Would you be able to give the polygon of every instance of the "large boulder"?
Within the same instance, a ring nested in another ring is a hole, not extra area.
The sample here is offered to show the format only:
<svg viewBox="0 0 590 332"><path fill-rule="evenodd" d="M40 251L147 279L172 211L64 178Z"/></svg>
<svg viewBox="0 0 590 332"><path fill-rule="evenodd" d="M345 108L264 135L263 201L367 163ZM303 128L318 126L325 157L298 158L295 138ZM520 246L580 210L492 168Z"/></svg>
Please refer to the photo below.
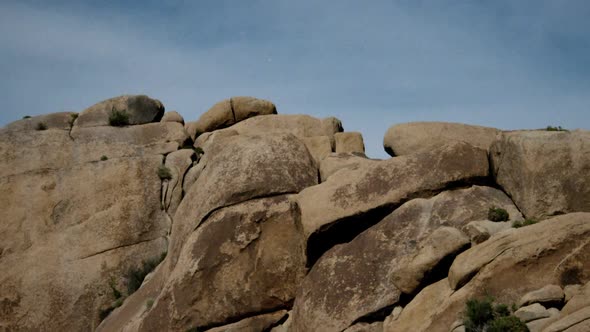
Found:
<svg viewBox="0 0 590 332"><path fill-rule="evenodd" d="M549 216L572 212L582 211L586 212L590 211L590 157L590 131L577 130L572 132L528 131L506 132L491 146L491 162L494 175L498 184L512 197L519 208L527 218L545 218Z"/></svg>
<svg viewBox="0 0 590 332"><path fill-rule="evenodd" d="M172 112L166 112L163 117L162 116L161 122L174 122L181 123L183 126L185 123L184 118L179 113L175 111L170 111Z"/></svg>
<svg viewBox="0 0 590 332"><path fill-rule="evenodd" d="M407 266L401 262L405 257L410 258L419 251L419 247L428 247L426 239L437 229L442 226L460 228L471 220L485 218L490 205L496 205L512 211L516 210L510 199L499 190L488 187L473 186L469 188L443 192L429 199L414 199L404 204L380 222L359 235L348 243L339 245L326 252L316 263L304 280L295 302L293 313L295 331L340 331L359 319L393 305L399 300L402 293L396 286L393 277ZM433 256L423 256L430 267L425 269L426 264L415 264L422 276L435 265ZM419 283L423 280L418 276L412 283ZM447 253L455 251L452 244ZM449 231L461 239L456 231ZM463 239L459 247L465 244ZM432 242L430 247L436 246Z"/></svg>
<svg viewBox="0 0 590 332"><path fill-rule="evenodd" d="M197 137L204 133L213 131L227 127L249 118L260 115L275 114L277 113L276 107L272 102L265 100L252 97L232 97L232 98L224 100L215 104L195 122L188 126L189 134L193 140Z"/></svg>
<svg viewBox="0 0 590 332"><path fill-rule="evenodd" d="M113 111L120 112L125 112L128 116L128 125L143 124L160 121L165 112L164 106L159 100L153 99L145 95L124 95L102 101L88 108L81 112L74 123L75 127L85 127L106 126L110 125L109 118Z"/></svg>
<svg viewBox="0 0 590 332"><path fill-rule="evenodd" d="M307 239L313 236L316 243L325 241L321 233L327 230L337 232L336 228L354 227L355 220L364 220L370 222L369 218L361 216L371 213L383 213L412 198L429 196L453 186L481 181L487 177L489 170L486 151L464 143L456 143L439 148L429 153L418 154L367 164L357 169L348 169L340 170L337 177L331 177L319 185L305 189L299 194L297 199L301 207L303 228ZM333 238L329 241L337 240Z"/></svg>
<svg viewBox="0 0 590 332"><path fill-rule="evenodd" d="M573 213L552 218L536 224L503 232L492 237L488 240L464 252L457 257L450 268L448 279L444 279L425 288L406 306L398 319L383 328L385 332L410 331L447 331L456 319L460 317L468 299L486 296L493 296L497 303L515 303L526 294L547 285L555 284L563 287L570 281L569 273L587 277L577 282L587 282L590 260L578 261L577 270L564 269L562 265L564 259L575 253L580 246L588 242L590 234L590 213Z"/></svg>
<svg viewBox="0 0 590 332"><path fill-rule="evenodd" d="M40 328L53 331L93 331L101 320L101 312L106 312L117 299L113 296L113 287L125 295L125 287L130 281L128 271L133 268L140 268L143 260L147 261L158 257L167 250L167 236L171 221L159 207L161 181L155 172L162 163L162 156L148 155L75 164L59 169L39 168L20 174L0 176L0 198L4 204L0 214L0 272L0 325L7 330L32 331ZM4 170L6 165L3 159L0 168ZM60 145L53 149L63 149Z"/></svg>
<svg viewBox="0 0 590 332"><path fill-rule="evenodd" d="M320 177L322 182L325 182L328 178L342 169L356 169L366 164L367 164L379 161L368 159L364 154L356 153L331 153L326 156L321 160L319 170L320 168Z"/></svg>
<svg viewBox="0 0 590 332"><path fill-rule="evenodd" d="M384 147L386 152L393 156L399 156L428 151L445 144L456 142L466 142L477 147L488 150L500 130L493 128L456 123L436 122L413 122L395 125L389 128L384 137Z"/></svg>
<svg viewBox="0 0 590 332"><path fill-rule="evenodd" d="M217 326L247 315L281 309L289 305L293 299L298 286L305 274L305 262L304 241L298 225L298 210L296 205L285 196L253 200L216 211L209 217L205 223L189 236L182 250L176 269L172 272L164 289L149 312L140 325L140 330L155 330L166 331L196 328L200 330L208 326Z"/></svg>
<svg viewBox="0 0 590 332"><path fill-rule="evenodd" d="M334 134L335 144L335 153L364 153L365 151L364 143L362 135L360 132L343 132Z"/></svg>
<svg viewBox="0 0 590 332"><path fill-rule="evenodd" d="M160 172L169 172L170 178L163 181L162 186L162 206L170 215L174 215L175 212L182 199L183 193L183 185L185 176L188 170L193 164L193 159L196 158L195 152L191 149L181 149L167 155L164 166Z"/></svg>

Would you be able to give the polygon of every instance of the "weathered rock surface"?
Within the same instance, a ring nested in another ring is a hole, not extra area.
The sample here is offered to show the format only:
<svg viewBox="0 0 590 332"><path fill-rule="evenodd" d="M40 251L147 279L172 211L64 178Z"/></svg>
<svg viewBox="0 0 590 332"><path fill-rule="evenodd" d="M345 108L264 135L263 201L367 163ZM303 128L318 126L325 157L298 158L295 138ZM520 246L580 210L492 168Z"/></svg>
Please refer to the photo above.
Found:
<svg viewBox="0 0 590 332"><path fill-rule="evenodd" d="M517 205L527 218L545 218L549 216L572 212L590 212L590 154L590 131L579 131L569 132L529 131L505 132L492 146L490 153L493 172L497 182L514 200Z"/></svg>
<svg viewBox="0 0 590 332"><path fill-rule="evenodd" d="M444 259L448 257L454 257L460 252L469 247L470 241L468 237L460 231L452 227L442 227L437 229L429 235L417 249L417 253L401 258L393 269L392 276L392 281L395 286L404 293L411 294L417 289L426 274L431 271Z"/></svg>
<svg viewBox="0 0 590 332"><path fill-rule="evenodd" d="M193 164L193 158L195 158L195 152L190 149L183 149L171 153L167 155L164 166L170 171L171 179L163 181L162 194L162 206L170 215L174 215L175 212L182 199L183 193L183 184L185 175L187 171Z"/></svg>
<svg viewBox="0 0 590 332"><path fill-rule="evenodd" d="M514 312L514 315L524 322L526 323L538 319L547 318L551 316L549 311L542 305L538 303L534 303L520 308Z"/></svg>
<svg viewBox="0 0 590 332"><path fill-rule="evenodd" d="M350 327L343 331L344 332L382 332L383 330L383 323L381 322L375 322L373 323L358 323Z"/></svg>
<svg viewBox="0 0 590 332"><path fill-rule="evenodd" d="M373 162L377 162L377 160L373 160L366 158L365 154L351 153L331 153L323 158L320 164L320 173L321 181L324 182L333 174L342 169L356 169L366 164Z"/></svg>
<svg viewBox="0 0 590 332"><path fill-rule="evenodd" d="M109 117L112 111L126 112L129 118L129 125L143 124L160 121L165 112L164 106L160 101L144 95L124 95L102 101L82 111L74 123L74 127L84 127L109 126Z"/></svg>
<svg viewBox="0 0 590 332"><path fill-rule="evenodd" d="M93 330L100 322L99 313L115 302L109 282L113 280L123 287L127 281L125 276L128 269L138 266L144 260L158 257L167 250L167 235L170 221L159 205L160 180L156 174L157 167L162 164L162 157L156 155L76 164L60 169L38 168L23 174L3 175L0 179L0 196L6 208L0 211L0 292L0 326L9 330L36 330L41 326L47 330ZM3 158L1 169L5 170L5 162Z"/></svg>
<svg viewBox="0 0 590 332"><path fill-rule="evenodd" d="M318 186L307 188L298 195L298 201L302 211L302 221L306 238L332 227L345 218L357 216L380 209L393 207L415 197L428 196L454 185L480 181L488 175L487 155L485 151L463 143L457 143L428 153L414 155L401 158L395 158L365 165L363 168L340 170L338 178L332 177Z"/></svg>
<svg viewBox="0 0 590 332"><path fill-rule="evenodd" d="M336 146L335 149L335 153L364 153L365 151L364 143L362 135L360 132L337 132L334 136Z"/></svg>
<svg viewBox="0 0 590 332"><path fill-rule="evenodd" d="M305 275L305 261L304 242L298 223L299 216L297 206L285 196L253 200L216 211L186 241L178 262L158 300L139 326L141 330L155 329L160 331L183 330L196 327L201 328L212 325L218 325L253 313L264 312L286 308L294 298L297 287Z"/></svg>
<svg viewBox="0 0 590 332"><path fill-rule="evenodd" d="M487 240L493 235L506 230L512 228L513 221L501 222L495 222L487 220L479 220L477 221L473 221L468 224L462 228L462 231L469 236L470 240L474 243L477 244ZM523 218L519 215L516 216L510 213L509 213L512 218L516 218L520 217L520 221Z"/></svg>
<svg viewBox="0 0 590 332"><path fill-rule="evenodd" d="M298 293L293 309L294 331L340 331L359 318L395 304L399 299L401 292L392 282L392 275L400 265L397 261L406 256L416 253L419 246L433 231L442 226L459 228L472 220L486 217L490 205L495 205L510 209L515 209L509 198L500 191L489 187L474 186L470 188L443 192L430 199L414 199L404 204L376 225L357 236L349 243L338 245L328 251L318 260L306 277Z"/></svg>
<svg viewBox="0 0 590 332"><path fill-rule="evenodd" d="M569 332L587 332L590 327L590 306L588 306L570 314L562 318L542 330L545 332L560 332L564 331Z"/></svg>
<svg viewBox="0 0 590 332"><path fill-rule="evenodd" d="M77 113L71 112L60 112L58 113L53 113L26 118L10 123L4 127L4 130L17 131L29 131L42 129L41 124L46 128L42 130L53 129L70 130L77 115Z"/></svg>
<svg viewBox="0 0 590 332"><path fill-rule="evenodd" d="M238 322L231 324L219 327L209 329L205 332L256 332L265 331L272 327L283 318L287 315L287 310L281 310L276 312L261 315L244 319Z"/></svg>
<svg viewBox="0 0 590 332"><path fill-rule="evenodd" d="M177 112L176 111L172 111L170 112L166 112L163 117L162 116L161 122L174 122L181 123L183 126L185 123L184 118Z"/></svg>
<svg viewBox="0 0 590 332"><path fill-rule="evenodd" d="M329 136L314 136L312 137L306 137L302 139L314 160L317 168L318 168L322 160L328 155L332 152L331 144Z"/></svg>
<svg viewBox="0 0 590 332"><path fill-rule="evenodd" d="M540 223L522 228L510 230L497 235L459 255L452 264L448 279L442 280L425 288L405 307L399 319L395 323L384 327L384 331L430 331L447 330L464 309L465 303L470 298L492 295L498 303L516 303L524 294L550 284L560 284L564 274L558 268L562 260L578 247L580 243L586 241L590 233L590 213L573 213L546 220ZM581 262L581 269L587 269L590 262Z"/></svg>
<svg viewBox="0 0 590 332"><path fill-rule="evenodd" d="M277 114L275 105L269 101L252 97L233 97L217 103L211 107L208 111L201 115L199 120L187 126L187 130L189 130L189 134L193 140L205 133L228 127L246 119L260 115Z"/></svg>
<svg viewBox="0 0 590 332"><path fill-rule="evenodd" d="M458 123L434 122L413 122L395 125L389 128L384 138L384 147L386 152L393 156L399 156L429 151L434 149L442 145L455 142L465 142L485 150L488 150L500 130L493 128L462 124Z"/></svg>
<svg viewBox="0 0 590 332"><path fill-rule="evenodd" d="M518 305L522 307L534 303L559 303L563 302L564 297L564 293L561 287L557 285L547 285L542 288L528 293L523 296L519 301Z"/></svg>

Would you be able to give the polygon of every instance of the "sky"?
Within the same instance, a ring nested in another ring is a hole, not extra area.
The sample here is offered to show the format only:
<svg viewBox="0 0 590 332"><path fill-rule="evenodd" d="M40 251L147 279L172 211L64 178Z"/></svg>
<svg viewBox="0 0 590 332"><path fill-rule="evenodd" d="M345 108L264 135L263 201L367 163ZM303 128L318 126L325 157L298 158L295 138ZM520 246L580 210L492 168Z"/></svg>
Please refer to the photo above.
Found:
<svg viewBox="0 0 590 332"><path fill-rule="evenodd" d="M68 111L79 112L101 100L124 94L146 94L163 102L167 110L176 110L188 121L195 121L216 102L234 96L254 96L275 102L279 114L306 114L318 117L334 116L342 120L345 131L361 131L369 158L387 158L382 142L386 130L392 125L415 121L442 121L474 124L506 129L544 128L549 125L590 130L590 1L584 0L404 1L296 0L232 0L55 1L1 0L0 5L0 126L29 115Z"/></svg>

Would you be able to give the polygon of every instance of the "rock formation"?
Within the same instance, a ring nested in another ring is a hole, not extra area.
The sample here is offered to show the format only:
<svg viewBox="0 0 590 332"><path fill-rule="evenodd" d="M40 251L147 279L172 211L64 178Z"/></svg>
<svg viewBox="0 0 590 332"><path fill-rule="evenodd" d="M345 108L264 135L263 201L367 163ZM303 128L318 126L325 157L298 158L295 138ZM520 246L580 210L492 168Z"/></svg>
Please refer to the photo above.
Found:
<svg viewBox="0 0 590 332"><path fill-rule="evenodd" d="M162 103L147 96L126 96L104 100L79 113L56 113L18 120L0 129L0 197L4 205L0 212L0 331L272 331L276 332L341 331L464 331L468 325L465 308L467 301L491 296L498 303L507 303L506 312L533 331L589 331L590 317L590 133L582 130L553 132L536 130L505 132L494 128L446 123L415 123L394 125L385 133L384 147L394 158L379 160L366 158L361 133L345 132L339 119L279 114L273 102L251 97L233 97L215 104L197 120L186 122L178 112L166 112Z"/></svg>

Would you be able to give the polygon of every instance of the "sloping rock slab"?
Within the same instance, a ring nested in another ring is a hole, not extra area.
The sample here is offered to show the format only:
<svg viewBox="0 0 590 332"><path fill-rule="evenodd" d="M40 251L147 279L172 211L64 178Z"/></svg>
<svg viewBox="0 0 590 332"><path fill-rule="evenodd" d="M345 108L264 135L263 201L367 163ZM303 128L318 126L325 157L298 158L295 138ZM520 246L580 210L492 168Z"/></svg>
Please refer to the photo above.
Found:
<svg viewBox="0 0 590 332"><path fill-rule="evenodd" d="M483 149L488 150L500 130L493 128L456 123L436 122L414 122L395 125L389 128L384 137L384 147L386 152L393 156L399 156L429 151L442 145L454 142L466 142L472 145Z"/></svg>
<svg viewBox="0 0 590 332"><path fill-rule="evenodd" d="M267 312L288 307L292 301L299 284L305 275L304 241L298 224L299 212L295 203L285 196L253 200L219 210L212 214L202 226L187 239L175 269L170 276L164 289L151 310L142 322L140 330L158 330L162 331L183 330L196 327L200 329L211 325L215 326L260 312Z"/></svg>
<svg viewBox="0 0 590 332"><path fill-rule="evenodd" d="M61 112L57 113L54 113L36 116L19 120L8 124L2 129L14 131L25 131L40 130L40 124L44 125L46 129L53 129L70 130L77 115L77 113L71 112Z"/></svg>
<svg viewBox="0 0 590 332"><path fill-rule="evenodd" d="M503 134L491 147L491 164L496 181L514 200L516 204L527 218L545 218L549 216L572 212L590 212L590 154L590 131L578 131L569 132L527 131L508 132Z"/></svg>
<svg viewBox="0 0 590 332"><path fill-rule="evenodd" d="M392 275L399 266L398 261L404 257L416 253L420 245L433 231L442 226L459 228L472 220L486 217L490 204L515 209L509 198L500 191L489 187L472 186L472 188L447 191L429 199L414 199L404 204L380 222L354 238L351 242L335 246L320 258L306 277L297 295L293 312L295 331L340 331L358 319L395 304L399 299L401 292L392 282Z"/></svg>
<svg viewBox="0 0 590 332"><path fill-rule="evenodd" d="M126 112L129 118L129 125L143 124L160 121L165 112L164 106L160 101L144 95L125 95L117 97L111 98L100 102L86 109L80 113L74 124L75 127L109 126L109 118L113 110L121 112Z"/></svg>
<svg viewBox="0 0 590 332"><path fill-rule="evenodd" d="M244 319L236 323L210 329L205 332L255 332L266 331L273 326L287 315L287 310L282 310L275 312L252 317Z"/></svg>

